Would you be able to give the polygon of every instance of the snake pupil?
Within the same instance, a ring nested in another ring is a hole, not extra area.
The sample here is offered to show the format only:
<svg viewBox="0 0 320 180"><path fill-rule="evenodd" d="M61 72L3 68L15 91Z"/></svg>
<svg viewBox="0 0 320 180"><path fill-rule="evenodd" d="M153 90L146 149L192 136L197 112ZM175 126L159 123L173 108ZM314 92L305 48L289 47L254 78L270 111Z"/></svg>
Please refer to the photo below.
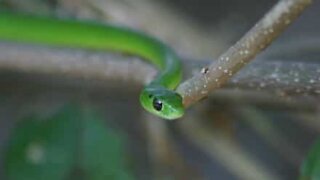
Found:
<svg viewBox="0 0 320 180"><path fill-rule="evenodd" d="M158 111L160 111L162 108L162 103L159 99L155 98L154 97L153 103L153 107Z"/></svg>

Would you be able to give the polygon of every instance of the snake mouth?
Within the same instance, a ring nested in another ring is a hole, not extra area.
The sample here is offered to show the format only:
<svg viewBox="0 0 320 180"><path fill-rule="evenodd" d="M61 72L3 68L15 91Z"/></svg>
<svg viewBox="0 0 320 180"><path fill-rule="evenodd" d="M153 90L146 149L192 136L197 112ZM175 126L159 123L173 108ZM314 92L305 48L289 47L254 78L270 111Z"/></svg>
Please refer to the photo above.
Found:
<svg viewBox="0 0 320 180"><path fill-rule="evenodd" d="M170 117L166 117L167 120L175 120L181 118L184 114L183 110L182 112L180 111L172 111L171 110Z"/></svg>

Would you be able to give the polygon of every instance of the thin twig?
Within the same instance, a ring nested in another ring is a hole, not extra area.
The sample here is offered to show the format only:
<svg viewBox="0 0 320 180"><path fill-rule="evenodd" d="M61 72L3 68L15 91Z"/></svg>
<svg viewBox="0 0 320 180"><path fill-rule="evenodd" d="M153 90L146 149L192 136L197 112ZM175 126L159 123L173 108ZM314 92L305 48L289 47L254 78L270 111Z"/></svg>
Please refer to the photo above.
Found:
<svg viewBox="0 0 320 180"><path fill-rule="evenodd" d="M236 44L230 48L223 54L219 57L218 61L214 62L207 67L203 68L201 71L191 78L182 83L177 89L178 93L183 96L183 103L185 107L188 107L199 100L209 95L209 93L225 84L234 74L252 60L260 52L264 49L293 21L300 15L307 6L311 4L311 0L281 0L241 39Z"/></svg>
<svg viewBox="0 0 320 180"><path fill-rule="evenodd" d="M303 158L301 153L296 146L295 143L286 138L283 132L275 127L276 125L272 123L268 116L258 109L254 107L246 105L248 106L237 107L233 109L237 117L242 116L243 121L250 125L253 130L272 147L284 158L293 165L299 165Z"/></svg>
<svg viewBox="0 0 320 180"><path fill-rule="evenodd" d="M147 140L150 159L153 166L153 175L157 179L165 179L169 178L178 179L202 179L197 176L194 168L185 163L185 159L181 153L176 149L174 139L170 135L168 127L166 123L157 117L153 116L148 113L143 113L144 121L146 125L146 133Z"/></svg>
<svg viewBox="0 0 320 180"><path fill-rule="evenodd" d="M179 123L179 127L182 134L190 141L194 144L205 153L211 159L218 161L218 163L223 165L230 172L234 175L239 179L243 179L254 180L258 179L261 180L267 180L271 179L274 180L281 179L278 175L273 173L270 169L266 168L263 164L254 158L250 153L240 146L233 140L227 137L220 131L215 131L201 124L197 118L198 116L187 116L185 120Z"/></svg>

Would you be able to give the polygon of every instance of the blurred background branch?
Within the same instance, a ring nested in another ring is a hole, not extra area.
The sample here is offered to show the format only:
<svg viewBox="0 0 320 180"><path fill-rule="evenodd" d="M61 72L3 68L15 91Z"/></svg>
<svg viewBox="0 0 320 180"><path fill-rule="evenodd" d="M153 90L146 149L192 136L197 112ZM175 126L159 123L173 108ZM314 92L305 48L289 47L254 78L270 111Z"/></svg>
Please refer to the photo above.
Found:
<svg viewBox="0 0 320 180"><path fill-rule="evenodd" d="M68 76L72 78L78 78L103 83L103 81L111 81L115 82L119 81L125 84L138 87L151 80L157 72L152 66L135 57L112 53L57 48L25 45L6 42L0 44L0 68L6 70L29 73L42 74L40 73L62 76ZM314 62L308 63L282 61L278 60L258 59L257 61L249 65L242 71L235 75L227 85L219 91L234 89L239 96L246 91L254 91L262 97L264 95L274 95L288 99L293 99L301 97L320 95L320 65ZM185 77L190 77L194 73L199 71L204 64L207 64L211 61L197 61L183 60Z"/></svg>

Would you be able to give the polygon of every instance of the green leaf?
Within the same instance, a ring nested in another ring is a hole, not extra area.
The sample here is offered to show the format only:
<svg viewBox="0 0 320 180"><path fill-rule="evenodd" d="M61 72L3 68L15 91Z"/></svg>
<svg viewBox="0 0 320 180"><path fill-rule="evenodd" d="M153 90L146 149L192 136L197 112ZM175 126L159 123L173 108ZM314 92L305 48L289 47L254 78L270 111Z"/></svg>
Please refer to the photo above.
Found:
<svg viewBox="0 0 320 180"><path fill-rule="evenodd" d="M320 140L318 140L312 147L309 151L301 167L300 179L303 180L319 180L320 178Z"/></svg>
<svg viewBox="0 0 320 180"><path fill-rule="evenodd" d="M113 179L129 180L133 178L130 172L126 166L126 155L123 151L124 147L124 138L122 134L108 128L102 118L93 109L76 106L65 106L61 111L49 118L30 117L23 120L18 123L10 141L8 147L5 160L5 167L8 178L14 180L45 180L80 179L98 180Z"/></svg>
<svg viewBox="0 0 320 180"><path fill-rule="evenodd" d="M87 173L88 179L97 180L113 179L115 180L117 179L122 180L133 179L127 169L126 164L126 160L124 151L124 140L123 135L119 133L108 128L106 126L103 122L101 117L91 109L87 109L84 111L83 132L83 141L82 148L83 152L81 160L81 166Z"/></svg>
<svg viewBox="0 0 320 180"><path fill-rule="evenodd" d="M41 119L37 117L33 117L25 119L19 122L10 142L6 156L5 163L6 173L9 179L16 180L55 180L62 179L68 174L71 169L75 159L77 132L77 121L79 118L79 111L73 108L65 108L63 111L47 119Z"/></svg>

